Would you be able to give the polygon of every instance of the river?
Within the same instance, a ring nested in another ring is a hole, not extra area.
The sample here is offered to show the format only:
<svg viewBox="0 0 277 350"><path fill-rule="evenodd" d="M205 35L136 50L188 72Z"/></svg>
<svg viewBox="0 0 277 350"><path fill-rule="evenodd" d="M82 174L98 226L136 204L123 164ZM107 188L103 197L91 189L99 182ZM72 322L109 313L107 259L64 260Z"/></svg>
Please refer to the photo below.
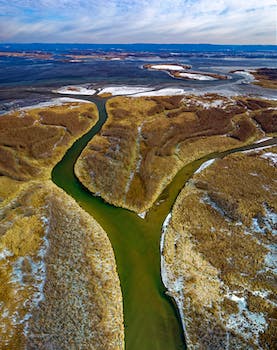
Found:
<svg viewBox="0 0 277 350"><path fill-rule="evenodd" d="M186 349L185 341L179 314L172 299L166 295L166 290L162 283L160 271L160 241L162 224L170 211L178 194L186 182L203 162L209 159L222 157L234 152L257 147L271 143L276 143L276 138L259 144L247 146L225 152L210 154L185 166L175 177L171 183L163 192L147 214L146 218L142 219L130 211L110 205L98 197L94 197L77 179L74 174L74 165L81 152L94 135L100 131L107 118L105 106L107 100L95 97L88 98L84 98L95 103L99 111L99 119L95 126L86 134L76 141L53 170L52 175L53 181L77 201L81 207L95 218L107 233L114 250L123 295L126 350L177 350ZM75 96L81 99L83 96Z"/></svg>

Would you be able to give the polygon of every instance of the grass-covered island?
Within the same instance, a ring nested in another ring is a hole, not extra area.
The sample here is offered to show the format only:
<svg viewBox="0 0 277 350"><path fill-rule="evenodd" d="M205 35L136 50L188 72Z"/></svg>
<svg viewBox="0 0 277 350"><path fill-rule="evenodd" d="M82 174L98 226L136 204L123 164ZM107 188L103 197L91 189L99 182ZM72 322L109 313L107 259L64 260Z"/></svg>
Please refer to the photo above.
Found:
<svg viewBox="0 0 277 350"><path fill-rule="evenodd" d="M178 171L187 164L209 153L238 147L273 133L275 129L274 122L276 115L276 102L254 98L236 97L230 98L214 94L210 94L202 96L196 96L140 97L136 98L128 97L117 97L110 99L107 103L108 119L99 134L94 137L82 153L75 166L76 174L83 184L93 193L103 198L108 202L140 213L147 210L151 207L165 187L169 184Z"/></svg>

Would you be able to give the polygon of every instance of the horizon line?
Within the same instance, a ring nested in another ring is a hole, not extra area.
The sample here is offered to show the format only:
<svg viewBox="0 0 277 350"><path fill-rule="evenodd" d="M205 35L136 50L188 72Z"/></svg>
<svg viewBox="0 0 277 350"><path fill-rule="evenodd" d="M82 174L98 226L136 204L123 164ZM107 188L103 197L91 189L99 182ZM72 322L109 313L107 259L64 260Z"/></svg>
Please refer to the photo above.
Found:
<svg viewBox="0 0 277 350"><path fill-rule="evenodd" d="M65 45L199 45L220 46L275 46L277 49L277 43L275 44L232 44L228 43L224 44L208 43L164 43L150 42L152 43L145 42L141 42L119 43L99 43L77 42L0 42L0 45L10 45L14 44L21 45L31 44L33 45L40 44L44 44Z"/></svg>

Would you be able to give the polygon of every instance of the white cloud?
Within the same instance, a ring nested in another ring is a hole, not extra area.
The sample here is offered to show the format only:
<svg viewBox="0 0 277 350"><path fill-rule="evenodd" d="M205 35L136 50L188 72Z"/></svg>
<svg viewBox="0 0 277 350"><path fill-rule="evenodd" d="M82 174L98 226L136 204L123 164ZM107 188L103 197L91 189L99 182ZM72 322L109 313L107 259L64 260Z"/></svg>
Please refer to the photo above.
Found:
<svg viewBox="0 0 277 350"><path fill-rule="evenodd" d="M145 0L112 0L108 1L94 0L8 0L0 0L0 13L2 13L0 24L0 39L3 43L8 41L29 42L93 42L97 43L112 42L124 43L129 42L172 42L179 43L190 42L194 43L205 42L215 43L276 44L276 0L250 0L246 1L236 0L219 0L215 1L205 0L154 0L150 2Z"/></svg>

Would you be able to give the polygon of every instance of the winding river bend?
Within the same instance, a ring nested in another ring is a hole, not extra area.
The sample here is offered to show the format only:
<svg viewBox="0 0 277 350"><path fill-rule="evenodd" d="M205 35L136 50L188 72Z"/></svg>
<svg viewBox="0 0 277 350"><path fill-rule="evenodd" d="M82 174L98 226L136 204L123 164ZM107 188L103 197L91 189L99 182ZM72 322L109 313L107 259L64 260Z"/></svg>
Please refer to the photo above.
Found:
<svg viewBox="0 0 277 350"><path fill-rule="evenodd" d="M222 157L234 152L259 147L277 142L276 138L265 142L243 147L220 153L210 154L185 166L175 177L171 183L163 192L148 213L146 219L142 219L132 212L125 209L115 207L105 202L100 197L94 197L77 179L74 174L74 165L81 152L94 135L100 131L107 118L105 106L106 100L95 97L89 98L85 97L97 105L99 112L99 119L95 126L86 134L76 141L66 153L62 160L53 168L52 179L57 185L62 188L78 202L80 206L95 218L107 233L114 250L123 295L126 350L173 350L186 349L181 322L178 312L172 300L166 295L166 291L162 283L160 273L160 240L162 223L171 209L178 194L186 182L203 162L209 159Z"/></svg>

